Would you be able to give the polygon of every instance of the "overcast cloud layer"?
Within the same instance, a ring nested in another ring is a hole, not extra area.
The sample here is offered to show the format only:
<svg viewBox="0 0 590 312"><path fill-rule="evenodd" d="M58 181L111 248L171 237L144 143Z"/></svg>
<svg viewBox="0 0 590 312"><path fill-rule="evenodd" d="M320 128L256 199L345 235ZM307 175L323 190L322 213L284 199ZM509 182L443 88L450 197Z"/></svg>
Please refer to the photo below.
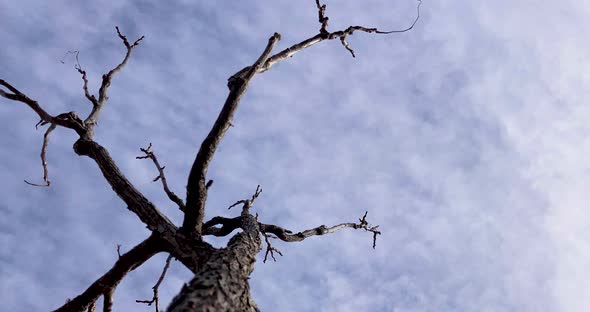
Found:
<svg viewBox="0 0 590 312"><path fill-rule="evenodd" d="M262 221L297 230L355 220L368 210L369 221L380 225L383 233L373 251L369 234L350 230L291 244L275 243L284 255L275 263L258 263L251 280L254 297L262 311L590 311L590 221L586 213L590 147L589 62L590 5L583 1L424 1L421 20L412 32L387 36L356 34L348 39L358 57L353 59L338 41L320 43L254 79L208 173L214 181L206 215L236 216L226 206L251 194L259 183L264 190L255 207ZM157 174L151 163L134 158L151 141L174 190L182 195L191 161L227 95L226 78L256 59L273 31L283 34L276 51L315 34L319 27L314 1L92 1L1 0L0 5L0 75L54 114L76 110L81 116L89 111L70 50L80 50L80 63L89 74L91 90L98 90L101 75L120 61L125 51L113 28L116 24L131 39L146 35L125 69L115 78L96 135L131 181L178 224L182 218L157 183L150 182ZM113 193L92 161L73 154L74 134L61 128L53 133L48 158L52 188L35 188L22 183L23 179L41 181L42 172L39 157L43 131L34 129L36 115L23 104L0 99L0 189L0 301L5 311L47 311L74 297L115 263L117 243L126 251L149 235L146 229ZM388 29L407 27L415 15L415 0L328 1L331 31L357 24ZM135 304L135 299L147 299L167 256L159 254L122 282L115 295L115 311L151 311L152 307ZM168 302L192 274L175 262L160 291L161 302Z"/></svg>

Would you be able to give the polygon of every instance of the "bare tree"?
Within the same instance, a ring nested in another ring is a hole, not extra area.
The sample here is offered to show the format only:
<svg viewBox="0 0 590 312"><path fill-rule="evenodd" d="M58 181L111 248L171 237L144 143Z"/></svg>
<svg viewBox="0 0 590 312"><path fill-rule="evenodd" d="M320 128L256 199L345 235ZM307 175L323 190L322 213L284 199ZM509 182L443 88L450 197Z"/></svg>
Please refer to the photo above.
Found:
<svg viewBox="0 0 590 312"><path fill-rule="evenodd" d="M41 156L43 172L43 184L25 182L34 186L51 186L45 157L51 132L58 126L71 129L79 136L73 146L75 153L92 159L114 191L151 232L149 237L126 253L120 255L114 266L79 295L68 301L55 311L94 311L96 302L102 295L104 311L111 311L113 294L119 282L131 271L140 266L154 255L162 252L169 253L164 269L153 288L153 299L139 301L153 306L159 311L158 290L173 257L179 261L196 275L186 284L168 307L167 311L259 311L250 294L248 279L253 270L256 256L263 248L262 236L266 244L264 261L282 253L271 245L269 238L277 238L286 242L299 242L311 236L329 234L344 228L360 229L372 233L373 249L380 233L377 226L370 225L367 220L367 212L356 222L344 223L328 227L324 225L298 232L293 232L277 225L261 223L249 210L263 191L259 185L249 198L238 200L228 208L241 207L241 213L234 218L216 217L204 222L207 194L213 181L207 179L207 170L219 145L231 123L241 98L255 75L266 71L279 62L287 59L313 45L323 41L339 39L344 48L355 58L355 54L346 39L355 32L379 34L389 34L406 32L413 28L419 18L420 0L417 7L417 16L409 27L401 30L385 31L362 26L353 26L334 32L329 31L325 5L315 0L320 26L319 33L274 54L272 50L281 37L277 32L269 38L263 51L253 64L243 68L228 79L229 94L213 126L201 145L188 176L186 202L169 189L163 167L150 146L139 149L142 153L137 159L151 159L159 174L153 181L160 181L166 194L184 214L183 224L179 227L174 224L124 176L111 157L107 149L94 140L95 127L101 112L108 100L108 90L113 78L128 62L133 51L144 40L143 36L132 42L116 27L117 34L126 48L126 54L119 64L102 76L102 81L97 97L89 91L86 71L77 63L75 67L82 77L84 97L91 103L91 111L83 120L75 111L54 115L49 113L37 102L6 81L0 78L0 97L26 104L40 117L39 126L49 125L44 135ZM202 239L206 235L226 236L237 229L242 230L231 237L225 248L215 248Z"/></svg>

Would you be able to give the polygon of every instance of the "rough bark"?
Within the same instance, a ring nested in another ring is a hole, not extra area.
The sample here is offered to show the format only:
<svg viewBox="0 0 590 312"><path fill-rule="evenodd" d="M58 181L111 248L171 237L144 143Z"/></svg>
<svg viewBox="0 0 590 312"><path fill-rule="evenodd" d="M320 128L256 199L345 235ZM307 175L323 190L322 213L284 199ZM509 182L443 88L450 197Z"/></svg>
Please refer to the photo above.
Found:
<svg viewBox="0 0 590 312"><path fill-rule="evenodd" d="M231 238L226 247L215 251L190 282L183 287L179 295L174 298L167 311L170 312L191 311L199 312L212 311L259 311L254 301L251 297L248 279L254 268L256 256L261 249L261 241L257 222L253 216L247 215L242 218L242 226L243 232L237 234Z"/></svg>

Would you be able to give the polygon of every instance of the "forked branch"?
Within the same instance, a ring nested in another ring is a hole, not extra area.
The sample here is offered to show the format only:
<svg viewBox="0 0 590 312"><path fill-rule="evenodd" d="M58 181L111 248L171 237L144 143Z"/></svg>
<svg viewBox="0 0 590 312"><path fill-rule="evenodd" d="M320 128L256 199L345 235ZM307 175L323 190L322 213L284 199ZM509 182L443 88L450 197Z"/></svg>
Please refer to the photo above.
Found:
<svg viewBox="0 0 590 312"><path fill-rule="evenodd" d="M159 287L163 281L170 265L170 263L172 259L172 255L169 255L166 261L165 265L161 274L156 283L152 288L153 292L153 298L150 300L136 300L137 303L144 303L150 306L153 304L155 305L155 312L159 312L159 298L158 293Z"/></svg>
<svg viewBox="0 0 590 312"><path fill-rule="evenodd" d="M222 216L217 216L204 223L202 228L203 232L202 235L211 235L220 237L229 235L233 231L241 226L241 217L230 218L220 217ZM222 227L218 227L219 224Z"/></svg>
<svg viewBox="0 0 590 312"><path fill-rule="evenodd" d="M151 149L152 145L150 142L148 148L139 148L146 156L137 156L136 159L146 159L148 158L152 160L157 169L159 173L157 177L153 179L153 183L154 182L161 180L164 190L170 200L176 203L181 211L185 211L185 206L183 201L173 192L169 188L164 172L165 166L161 166L156 156Z"/></svg>
<svg viewBox="0 0 590 312"><path fill-rule="evenodd" d="M274 46L280 39L280 35L276 32L269 40L263 52L254 64L243 71L239 77L235 77L230 92L218 117L207 136L202 143L194 161L188 178L187 189L186 209L182 227L183 231L187 233L195 231L198 235L202 235L202 225L207 195L206 178L208 167L217 149L227 130L230 126L234 115L242 96L245 92L250 81L256 73L260 71L261 66L266 62Z"/></svg>
<svg viewBox="0 0 590 312"><path fill-rule="evenodd" d="M163 247L157 238L153 233L151 236L121 256L110 270L97 280L87 289L81 294L68 302L53 312L75 312L82 311L93 306L96 301L101 295L105 295L105 303L108 302L108 294L112 295L112 291L127 274L142 264L156 254L163 251Z"/></svg>
<svg viewBox="0 0 590 312"><path fill-rule="evenodd" d="M319 0L316 0L316 5L318 9L318 15L321 26L320 30L318 34L291 46L279 52L268 58L264 65L260 67L260 72L263 72L271 68L272 66L281 61L291 57L297 53L315 44L325 40L339 39L344 47L351 53L353 57L355 56L354 52L350 47L346 39L348 35L352 35L356 31L362 31L367 33L384 34L404 33L414 28L420 17L420 12L421 0L418 0L418 3L416 7L417 13L416 17L408 28L398 30L382 31L376 28L361 26L350 26L343 30L333 32L329 32L327 29L329 18L325 15L326 5L321 5Z"/></svg>
<svg viewBox="0 0 590 312"><path fill-rule="evenodd" d="M51 124L47 130L46 131L44 135L43 143L41 153L40 155L44 174L43 176L43 180L46 184L37 184L29 182L25 179L24 182L30 185L34 186L45 187L49 187L51 183L48 177L48 173L46 157L47 150L48 144L49 136L54 129L56 128L56 124Z"/></svg>
<svg viewBox="0 0 590 312"><path fill-rule="evenodd" d="M379 226L371 226L366 219L367 211L363 217L359 219L359 223L344 223L329 227L323 225L307 230L293 234L293 232L278 226L259 223L260 231L264 233L271 233L275 235L280 239L286 242L294 242L301 241L311 236L322 235L333 233L341 229L345 228L362 229L373 234L373 248L376 248L376 237L382 233L378 229Z"/></svg>
<svg viewBox="0 0 590 312"><path fill-rule="evenodd" d="M93 135L93 127L97 124L99 113L108 99L107 92L112 80L113 76L121 70L127 63L130 57L132 50L144 39L143 35L132 44L130 44L126 36L122 35L118 26L115 26L116 30L119 37L123 42L124 45L127 50L123 60L118 65L102 76L102 81L98 95L98 100L92 95L90 95L87 89L87 84L86 73L78 66L77 70L82 74L82 78L84 82L84 86L85 96L90 100L93 105L92 110L84 122L88 129L88 135L91 139Z"/></svg>
<svg viewBox="0 0 590 312"><path fill-rule="evenodd" d="M265 232L261 232L265 239L267 246L263 263L266 263L268 256L270 255L272 259L276 262L276 259L274 255L275 252L279 254L280 256L284 256L283 255L280 250L276 249L270 242L269 238L274 238L276 237L271 237L271 235Z"/></svg>
<svg viewBox="0 0 590 312"><path fill-rule="evenodd" d="M86 130L84 125L80 118L72 112L61 114L55 117L46 112L39 104L37 101L33 100L4 80L0 78L0 86L4 87L11 92L8 92L0 88L0 96L15 101L23 103L30 107L39 117L41 121L36 125L42 125L50 123L54 124L75 130L79 134L84 134Z"/></svg>

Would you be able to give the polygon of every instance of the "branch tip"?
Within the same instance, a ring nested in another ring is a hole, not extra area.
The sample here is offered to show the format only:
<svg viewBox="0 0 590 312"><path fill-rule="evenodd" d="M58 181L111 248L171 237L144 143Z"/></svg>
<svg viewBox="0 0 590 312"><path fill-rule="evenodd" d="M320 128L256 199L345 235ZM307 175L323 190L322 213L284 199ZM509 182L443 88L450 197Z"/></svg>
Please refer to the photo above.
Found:
<svg viewBox="0 0 590 312"><path fill-rule="evenodd" d="M147 148L140 148L140 151L146 154L141 156L136 156L136 159L151 159L157 169L159 174L151 182L156 182L159 180L161 180L164 190L170 200L177 204L177 205L181 211L185 211L185 205L183 201L172 191L170 189L167 182L166 178L164 174L164 170L167 166L161 166L155 154L152 150L152 143L150 142Z"/></svg>

